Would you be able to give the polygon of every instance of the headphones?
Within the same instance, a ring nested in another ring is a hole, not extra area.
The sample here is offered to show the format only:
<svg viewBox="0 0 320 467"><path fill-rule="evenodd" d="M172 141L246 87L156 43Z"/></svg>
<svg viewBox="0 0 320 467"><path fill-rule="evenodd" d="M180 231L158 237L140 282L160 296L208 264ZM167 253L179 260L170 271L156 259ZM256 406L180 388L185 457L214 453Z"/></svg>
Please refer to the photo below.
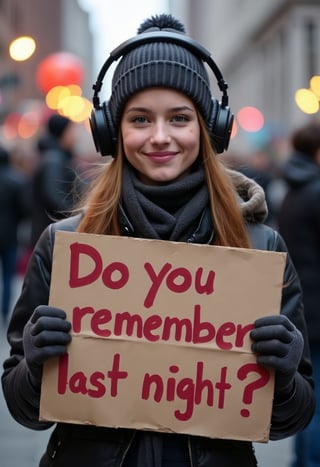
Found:
<svg viewBox="0 0 320 467"><path fill-rule="evenodd" d="M211 142L217 153L221 153L227 149L229 144L234 116L229 109L227 91L228 85L224 79L218 67L207 50L201 45L188 36L177 33L165 31L152 32L139 34L121 44L113 50L99 72L96 82L92 87L94 91L93 99L93 108L90 119L90 126L96 150L104 156L109 155L115 157L117 152L117 133L107 101L100 105L99 93L103 84L103 80L110 66L121 57L125 55L132 50L144 44L155 42L167 42L179 45L190 51L196 56L208 64L216 77L218 86L222 94L221 103L214 98L212 98L211 112L207 124Z"/></svg>

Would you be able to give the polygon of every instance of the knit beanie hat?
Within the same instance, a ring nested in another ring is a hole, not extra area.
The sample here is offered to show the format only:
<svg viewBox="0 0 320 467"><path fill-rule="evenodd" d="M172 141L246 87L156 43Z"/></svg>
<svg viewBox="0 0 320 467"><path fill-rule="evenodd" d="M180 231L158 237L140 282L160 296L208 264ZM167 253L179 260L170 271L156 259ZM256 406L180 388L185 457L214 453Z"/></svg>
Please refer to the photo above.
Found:
<svg viewBox="0 0 320 467"><path fill-rule="evenodd" d="M48 119L47 126L49 134L58 139L61 137L67 127L71 122L71 120L66 117L59 115L53 115Z"/></svg>
<svg viewBox="0 0 320 467"><path fill-rule="evenodd" d="M112 94L109 102L109 106L114 125L118 126L125 105L129 98L135 93L150 87L160 87L171 88L181 92L188 96L197 106L205 120L208 121L211 111L212 100L208 76L202 60L180 44L158 41L139 45L131 50L122 57L114 72L112 82ZM185 35L185 29L182 23L171 15L161 14L145 20L140 26L137 32L138 34L151 32L164 31Z"/></svg>

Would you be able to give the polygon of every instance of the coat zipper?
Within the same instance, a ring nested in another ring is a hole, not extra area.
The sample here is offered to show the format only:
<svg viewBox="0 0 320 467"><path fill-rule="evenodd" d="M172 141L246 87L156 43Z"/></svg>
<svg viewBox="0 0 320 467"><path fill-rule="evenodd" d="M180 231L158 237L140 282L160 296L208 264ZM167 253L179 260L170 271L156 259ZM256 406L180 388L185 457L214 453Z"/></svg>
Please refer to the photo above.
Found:
<svg viewBox="0 0 320 467"><path fill-rule="evenodd" d="M136 432L135 431L132 435L132 436L123 454L120 462L119 467L122 467L123 463L128 452L133 442L133 440L136 434Z"/></svg>
<svg viewBox="0 0 320 467"><path fill-rule="evenodd" d="M190 436L188 436L188 452L190 464L190 467L195 467L193 463L192 457L192 453L191 440Z"/></svg>

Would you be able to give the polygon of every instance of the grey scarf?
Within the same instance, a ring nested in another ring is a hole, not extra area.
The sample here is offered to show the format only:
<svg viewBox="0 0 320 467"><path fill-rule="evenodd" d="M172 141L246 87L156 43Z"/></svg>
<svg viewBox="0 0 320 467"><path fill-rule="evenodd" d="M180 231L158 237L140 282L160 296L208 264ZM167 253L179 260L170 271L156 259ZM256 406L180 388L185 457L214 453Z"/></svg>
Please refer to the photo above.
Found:
<svg viewBox="0 0 320 467"><path fill-rule="evenodd" d="M135 230L135 236L146 238L158 239L174 241L187 241L197 226L203 212L208 205L209 198L205 180L204 169L197 164L192 171L183 178L168 184L158 185L146 185L139 180L133 167L127 163L124 165L123 178L122 205L130 220Z"/></svg>

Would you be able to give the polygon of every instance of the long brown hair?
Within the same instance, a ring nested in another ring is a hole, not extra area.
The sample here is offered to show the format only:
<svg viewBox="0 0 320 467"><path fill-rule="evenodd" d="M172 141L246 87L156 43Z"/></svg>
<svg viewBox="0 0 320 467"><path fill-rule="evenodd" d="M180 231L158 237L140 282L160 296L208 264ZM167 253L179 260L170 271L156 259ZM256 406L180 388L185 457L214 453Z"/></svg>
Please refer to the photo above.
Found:
<svg viewBox="0 0 320 467"><path fill-rule="evenodd" d="M204 167L208 188L215 234L212 243L216 245L249 248L250 244L244 221L236 197L235 189L229 176L223 164L217 157L211 145L209 135L201 115L198 113L200 128L201 147L200 151ZM109 163L102 165L92 182L80 208L83 212L83 216L78 228L78 232L101 234L120 235L120 227L118 217L118 206L121 196L123 164L125 156L121 145L119 143L118 156ZM121 134L118 139L121 141Z"/></svg>
<svg viewBox="0 0 320 467"><path fill-rule="evenodd" d="M99 234L120 235L121 232L118 217L118 207L121 195L122 183L123 162L124 156L122 149L120 149L116 158L105 164L101 164L97 166L92 177L92 181L87 189L84 197L79 204L77 209L83 212L83 216L77 230L79 232Z"/></svg>
<svg viewBox="0 0 320 467"><path fill-rule="evenodd" d="M208 189L215 234L213 241L214 245L237 247L250 248L250 243L245 224L236 195L237 195L232 181L220 159L217 158L211 144L209 135L204 121L200 113L198 115L200 129L201 147L200 151L202 154Z"/></svg>

